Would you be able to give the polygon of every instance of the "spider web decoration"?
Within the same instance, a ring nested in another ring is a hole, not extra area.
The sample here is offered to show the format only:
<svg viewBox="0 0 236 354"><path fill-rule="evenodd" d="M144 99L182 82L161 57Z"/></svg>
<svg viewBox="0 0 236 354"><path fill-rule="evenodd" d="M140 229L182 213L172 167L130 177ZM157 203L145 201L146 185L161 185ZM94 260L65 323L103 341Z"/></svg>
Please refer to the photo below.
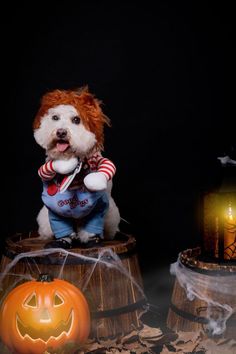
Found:
<svg viewBox="0 0 236 354"><path fill-rule="evenodd" d="M142 288L127 269L122 263L118 255L113 251L109 248L105 248L98 251L98 256L87 256L77 253L60 248L55 248L53 249L45 249L21 253L16 256L6 267L4 271L0 275L0 291L4 290L3 283L6 276L13 276L17 278L12 284L5 292L4 297L9 293L11 289L15 287L19 282L30 280L34 280L36 278L31 274L35 274L35 271L39 276L41 272L35 258L39 257L46 256L53 254L60 254L60 256L65 258L62 264L57 277L59 279L63 279L63 271L65 266L67 262L68 256L74 257L81 260L85 263L88 262L93 264L90 270L85 271L84 275L78 279L76 284L82 291L86 291L89 282L98 264L102 264L109 269L110 268L115 269L129 279L133 285L137 288L141 295L145 298L144 292ZM28 269L28 273L18 274L11 272L12 268L21 260L25 260L26 269ZM30 260L31 262L27 261Z"/></svg>
<svg viewBox="0 0 236 354"><path fill-rule="evenodd" d="M232 224L227 227L227 232L230 234L232 234L231 237L232 238L235 240L224 248L224 253L226 257L226 258L231 260L236 259L236 225L235 225Z"/></svg>
<svg viewBox="0 0 236 354"><path fill-rule="evenodd" d="M205 316L204 326L203 330L214 336L223 334L226 329L228 319L234 314L236 313L236 304L235 300L236 296L236 273L235 268L232 267L232 271L227 273L224 269L224 275L217 271L217 268L211 273L204 272L205 269L200 269L201 271L197 268L197 261L193 259L193 267L189 262L183 265L183 259L182 254L180 254L177 261L171 265L170 270L171 274L176 276L179 285L185 290L186 298L189 302L193 302L196 299L205 305L197 308L197 313L202 316L203 312Z"/></svg>

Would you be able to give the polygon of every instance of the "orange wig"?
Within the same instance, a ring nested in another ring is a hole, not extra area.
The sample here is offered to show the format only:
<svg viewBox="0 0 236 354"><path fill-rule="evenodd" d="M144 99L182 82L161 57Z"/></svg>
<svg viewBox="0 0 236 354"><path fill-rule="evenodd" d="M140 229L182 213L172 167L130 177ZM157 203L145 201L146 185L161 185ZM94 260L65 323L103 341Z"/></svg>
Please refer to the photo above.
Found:
<svg viewBox="0 0 236 354"><path fill-rule="evenodd" d="M96 147L103 150L104 134L103 128L105 123L110 126L110 121L108 117L102 112L101 106L101 102L90 93L88 91L88 87L83 87L76 91L68 90L55 90L46 94L42 97L41 104L40 108L34 120L33 125L33 129L35 130L39 128L43 117L48 111L49 109L59 105L73 105L78 112L81 119L86 129L87 129L95 134L97 142Z"/></svg>

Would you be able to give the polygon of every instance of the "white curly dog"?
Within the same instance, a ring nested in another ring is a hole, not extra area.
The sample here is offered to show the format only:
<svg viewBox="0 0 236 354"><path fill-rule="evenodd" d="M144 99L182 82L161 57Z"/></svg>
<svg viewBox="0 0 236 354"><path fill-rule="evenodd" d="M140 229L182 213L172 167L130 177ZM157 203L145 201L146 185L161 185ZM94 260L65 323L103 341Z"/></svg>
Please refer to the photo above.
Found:
<svg viewBox="0 0 236 354"><path fill-rule="evenodd" d="M42 198L44 205L37 217L39 227L38 231L41 238L50 240L45 247L53 247L72 248L75 243L85 244L97 242L103 239L113 239L119 228L120 218L119 211L111 195L112 181L116 169L114 163L101 155L104 139L104 124L109 125L109 120L102 111L101 102L90 93L87 88L82 88L76 91L58 90L50 92L43 96L39 110L34 120L33 126L35 140L46 151L46 162L39 168L38 172L43 184Z"/></svg>

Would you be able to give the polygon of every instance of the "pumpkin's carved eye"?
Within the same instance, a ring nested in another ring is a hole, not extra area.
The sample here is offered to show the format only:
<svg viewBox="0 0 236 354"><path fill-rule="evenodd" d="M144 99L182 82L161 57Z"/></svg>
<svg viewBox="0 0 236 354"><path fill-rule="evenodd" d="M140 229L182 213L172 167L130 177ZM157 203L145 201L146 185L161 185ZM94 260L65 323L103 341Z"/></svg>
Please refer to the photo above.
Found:
<svg viewBox="0 0 236 354"><path fill-rule="evenodd" d="M24 306L34 308L38 307L37 306L37 302L36 295L34 292L31 296L30 294L30 297L28 297L24 304Z"/></svg>
<svg viewBox="0 0 236 354"><path fill-rule="evenodd" d="M57 293L56 292L54 299L54 306L59 306L63 304L64 302L64 301L61 296Z"/></svg>

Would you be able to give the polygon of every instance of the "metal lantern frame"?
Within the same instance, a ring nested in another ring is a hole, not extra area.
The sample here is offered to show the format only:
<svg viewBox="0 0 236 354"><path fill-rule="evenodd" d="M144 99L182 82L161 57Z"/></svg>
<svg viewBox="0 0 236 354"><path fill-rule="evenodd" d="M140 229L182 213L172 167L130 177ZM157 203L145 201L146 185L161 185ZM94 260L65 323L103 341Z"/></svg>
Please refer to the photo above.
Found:
<svg viewBox="0 0 236 354"><path fill-rule="evenodd" d="M222 166L222 182L217 191L206 193L204 200L204 226L203 255L207 257L216 259L219 263L236 262L236 166Z"/></svg>

